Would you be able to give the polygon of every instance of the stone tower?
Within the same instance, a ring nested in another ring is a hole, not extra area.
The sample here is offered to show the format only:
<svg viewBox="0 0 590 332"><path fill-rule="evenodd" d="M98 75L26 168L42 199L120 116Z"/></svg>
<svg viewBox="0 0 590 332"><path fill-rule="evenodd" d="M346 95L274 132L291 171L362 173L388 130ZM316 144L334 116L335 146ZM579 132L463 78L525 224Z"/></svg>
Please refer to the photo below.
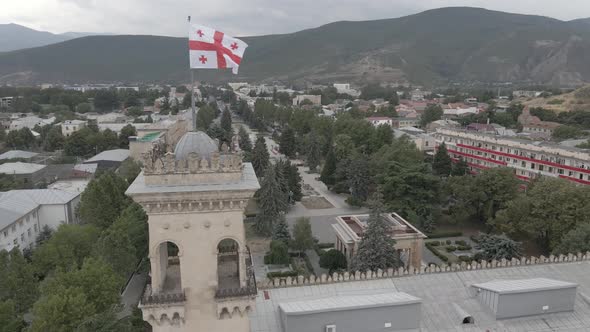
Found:
<svg viewBox="0 0 590 332"><path fill-rule="evenodd" d="M126 192L133 200L142 205L149 217L149 255L151 267L151 281L147 286L140 304L144 320L151 324L154 331L172 331L209 332L218 331L245 332L250 330L248 312L253 309L257 289L249 251L246 246L243 213L248 201L260 186L250 163L242 163L242 157L236 143L232 151L224 144L219 152L218 143L202 132L188 132L179 140L173 154L161 145L155 145L152 150L142 155L143 170Z"/></svg>

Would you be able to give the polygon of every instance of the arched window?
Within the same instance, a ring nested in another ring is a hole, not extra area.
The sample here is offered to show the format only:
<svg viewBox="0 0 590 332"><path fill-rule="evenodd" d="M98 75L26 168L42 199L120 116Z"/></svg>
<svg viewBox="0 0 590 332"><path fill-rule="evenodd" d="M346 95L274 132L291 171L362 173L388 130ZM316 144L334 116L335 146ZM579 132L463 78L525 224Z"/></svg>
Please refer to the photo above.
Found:
<svg viewBox="0 0 590 332"><path fill-rule="evenodd" d="M217 247L218 257L217 276L218 274L218 289L235 289L240 287L239 264L239 245L234 239L225 239L220 241Z"/></svg>
<svg viewBox="0 0 590 332"><path fill-rule="evenodd" d="M175 243L168 241L160 244L158 248L158 254L160 269L160 278L161 292L166 293L175 294L182 293L180 261L179 258L179 248Z"/></svg>

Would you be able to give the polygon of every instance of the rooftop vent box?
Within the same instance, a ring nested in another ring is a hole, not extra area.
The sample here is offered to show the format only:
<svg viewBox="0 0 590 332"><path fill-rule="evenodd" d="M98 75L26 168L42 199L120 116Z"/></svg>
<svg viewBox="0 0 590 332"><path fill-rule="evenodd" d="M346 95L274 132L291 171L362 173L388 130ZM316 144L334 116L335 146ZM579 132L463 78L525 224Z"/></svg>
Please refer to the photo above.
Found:
<svg viewBox="0 0 590 332"><path fill-rule="evenodd" d="M304 301L284 302L279 304L279 309L282 327L284 332L332 332L389 331L414 330L419 329L421 316L421 299L402 292L394 292L390 293L346 295L337 295L329 297L310 299Z"/></svg>
<svg viewBox="0 0 590 332"><path fill-rule="evenodd" d="M490 308L495 315L497 319L503 319L569 311L573 311L575 302L577 287L578 285L574 283L544 278L533 278L531 279L509 280L496 280L472 285L471 289L480 302Z"/></svg>

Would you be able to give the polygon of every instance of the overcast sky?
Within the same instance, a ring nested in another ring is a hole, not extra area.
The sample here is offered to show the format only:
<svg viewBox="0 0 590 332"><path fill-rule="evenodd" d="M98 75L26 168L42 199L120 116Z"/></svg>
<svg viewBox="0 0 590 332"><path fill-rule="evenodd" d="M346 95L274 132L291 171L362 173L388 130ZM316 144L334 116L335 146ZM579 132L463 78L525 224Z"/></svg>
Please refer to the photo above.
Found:
<svg viewBox="0 0 590 332"><path fill-rule="evenodd" d="M146 34L180 36L186 36L186 25L184 25L187 15L191 15L194 22L198 22L237 36L269 34L291 32L319 26L323 24L341 20L363 20L398 17L434 8L453 6L471 6L517 13L543 15L565 20L586 17L590 17L590 0L584 0L450 0L2 0L2 9L0 9L0 23L17 23L36 29L59 33L70 31L85 32L100 32L122 34Z"/></svg>

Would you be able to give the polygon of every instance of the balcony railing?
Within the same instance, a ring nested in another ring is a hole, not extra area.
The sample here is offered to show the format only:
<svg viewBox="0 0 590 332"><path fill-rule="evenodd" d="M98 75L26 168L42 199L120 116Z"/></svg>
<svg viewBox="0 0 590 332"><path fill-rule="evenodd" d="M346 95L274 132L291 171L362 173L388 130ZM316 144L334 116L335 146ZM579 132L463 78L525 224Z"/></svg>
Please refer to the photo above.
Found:
<svg viewBox="0 0 590 332"><path fill-rule="evenodd" d="M150 283L146 284L144 293L141 300L141 304L144 305L172 304L179 303L184 303L186 300L186 296L184 290L180 292L176 293L168 293L152 294L152 288Z"/></svg>
<svg viewBox="0 0 590 332"><path fill-rule="evenodd" d="M246 277L247 275L246 284L244 287L230 288L220 288L216 290L215 297L219 299L223 299L227 298L236 297L255 296L257 293L257 287L256 280L252 263L252 259L251 254L249 248L247 248L248 255L245 260L246 266Z"/></svg>

